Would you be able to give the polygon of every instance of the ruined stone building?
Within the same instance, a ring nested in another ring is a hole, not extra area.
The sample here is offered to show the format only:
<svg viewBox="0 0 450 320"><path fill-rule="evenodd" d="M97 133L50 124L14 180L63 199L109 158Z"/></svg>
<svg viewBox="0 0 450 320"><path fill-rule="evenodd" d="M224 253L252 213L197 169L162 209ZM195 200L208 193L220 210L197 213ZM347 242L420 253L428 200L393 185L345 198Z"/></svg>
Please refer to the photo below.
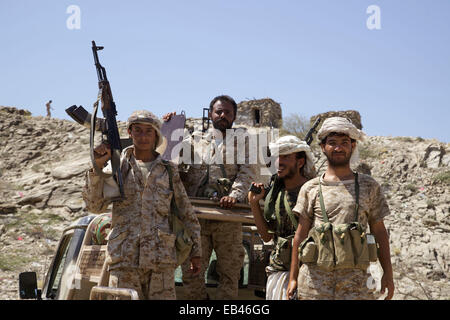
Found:
<svg viewBox="0 0 450 320"><path fill-rule="evenodd" d="M267 127L280 128L282 125L282 110L280 104L269 98L262 99L258 99L243 101L238 104L238 108L237 115L235 122L236 125L242 125L254 127Z"/></svg>

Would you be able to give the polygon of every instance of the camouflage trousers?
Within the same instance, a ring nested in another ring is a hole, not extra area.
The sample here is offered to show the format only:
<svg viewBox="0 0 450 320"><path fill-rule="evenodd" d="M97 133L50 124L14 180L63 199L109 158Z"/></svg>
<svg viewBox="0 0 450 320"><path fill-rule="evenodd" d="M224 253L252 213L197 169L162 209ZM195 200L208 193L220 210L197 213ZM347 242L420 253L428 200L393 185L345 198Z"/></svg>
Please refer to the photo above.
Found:
<svg viewBox="0 0 450 320"><path fill-rule="evenodd" d="M116 269L110 270L109 286L117 288L127 288L136 290L140 300L176 300L174 270L173 268L168 268L163 271L156 271L139 268L120 268Z"/></svg>
<svg viewBox="0 0 450 320"><path fill-rule="evenodd" d="M205 283L205 272L208 267L213 248L217 258L216 269L219 279L216 297L210 297L220 300L238 299L238 284L240 277L240 271L243 265L245 253L242 242L242 227L241 223L217 221L211 220L199 219L201 230L202 252L202 268L200 273L196 277L189 272L190 262L189 260L182 264L183 278L183 285L187 294L186 299L193 300L198 300L207 299L207 293Z"/></svg>
<svg viewBox="0 0 450 320"><path fill-rule="evenodd" d="M315 265L311 264L303 264L299 271L297 286L298 286L298 295L299 299L312 300L371 300L375 299L373 294L374 290L369 289L367 283L370 274L365 271L358 269L344 269L327 272L322 270Z"/></svg>

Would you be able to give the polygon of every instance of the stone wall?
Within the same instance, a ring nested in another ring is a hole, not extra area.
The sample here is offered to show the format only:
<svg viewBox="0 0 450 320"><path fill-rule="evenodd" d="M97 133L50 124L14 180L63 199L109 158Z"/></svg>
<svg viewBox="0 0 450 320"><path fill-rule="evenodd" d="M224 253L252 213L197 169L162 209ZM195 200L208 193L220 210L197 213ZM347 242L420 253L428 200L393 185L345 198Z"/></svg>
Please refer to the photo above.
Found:
<svg viewBox="0 0 450 320"><path fill-rule="evenodd" d="M269 98L262 99L258 99L243 101L238 104L238 109L237 116L235 122L236 125L243 125L257 127L271 127L280 128L282 124L282 112L280 104Z"/></svg>
<svg viewBox="0 0 450 320"><path fill-rule="evenodd" d="M314 116L310 118L310 121L311 127L319 116L321 119L321 124L326 118L335 117L343 117L349 119L358 129L362 129L361 117L359 112L355 110L349 110L345 111L331 111L319 114ZM316 129L320 129L321 125L318 125L320 126Z"/></svg>

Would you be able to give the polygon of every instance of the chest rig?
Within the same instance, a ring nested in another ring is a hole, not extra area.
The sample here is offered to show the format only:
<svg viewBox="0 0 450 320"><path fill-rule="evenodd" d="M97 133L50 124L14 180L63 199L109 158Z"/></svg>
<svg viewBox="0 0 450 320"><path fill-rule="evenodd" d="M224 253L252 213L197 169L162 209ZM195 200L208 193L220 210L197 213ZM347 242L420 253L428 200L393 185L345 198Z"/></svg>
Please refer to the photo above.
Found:
<svg viewBox="0 0 450 320"><path fill-rule="evenodd" d="M318 226L310 229L308 236L299 246L299 262L304 263L313 263L323 270L327 271L331 271L339 269L359 269L366 270L371 262L377 261L377 250L374 236L366 233L366 228L358 222L359 206L359 189L358 174L355 172L355 194L356 200L354 212L354 221L346 224L332 224L329 220L325 208L321 184L319 179L319 199L322 216L324 222Z"/></svg>

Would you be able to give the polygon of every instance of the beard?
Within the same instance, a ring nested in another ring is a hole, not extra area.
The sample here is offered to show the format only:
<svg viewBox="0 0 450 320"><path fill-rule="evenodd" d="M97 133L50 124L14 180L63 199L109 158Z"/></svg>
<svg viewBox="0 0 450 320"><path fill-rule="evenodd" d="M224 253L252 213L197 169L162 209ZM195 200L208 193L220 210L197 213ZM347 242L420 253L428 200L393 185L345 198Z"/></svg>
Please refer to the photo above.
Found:
<svg viewBox="0 0 450 320"><path fill-rule="evenodd" d="M352 154L351 152L348 154L341 152L340 153L332 152L330 156L330 154L325 154L326 157L330 165L334 167L345 167L349 165L351 156ZM339 156L339 155L343 155L344 156Z"/></svg>
<svg viewBox="0 0 450 320"><path fill-rule="evenodd" d="M212 121L213 125L214 128L221 131L226 131L224 130L231 129L232 127L232 123L225 119L218 119L220 120Z"/></svg>
<svg viewBox="0 0 450 320"><path fill-rule="evenodd" d="M294 165L296 166L288 168L288 170L284 176L280 176L278 173L279 178L288 179L293 178L295 176L299 169L297 164ZM285 167L281 168L284 170L287 168Z"/></svg>

